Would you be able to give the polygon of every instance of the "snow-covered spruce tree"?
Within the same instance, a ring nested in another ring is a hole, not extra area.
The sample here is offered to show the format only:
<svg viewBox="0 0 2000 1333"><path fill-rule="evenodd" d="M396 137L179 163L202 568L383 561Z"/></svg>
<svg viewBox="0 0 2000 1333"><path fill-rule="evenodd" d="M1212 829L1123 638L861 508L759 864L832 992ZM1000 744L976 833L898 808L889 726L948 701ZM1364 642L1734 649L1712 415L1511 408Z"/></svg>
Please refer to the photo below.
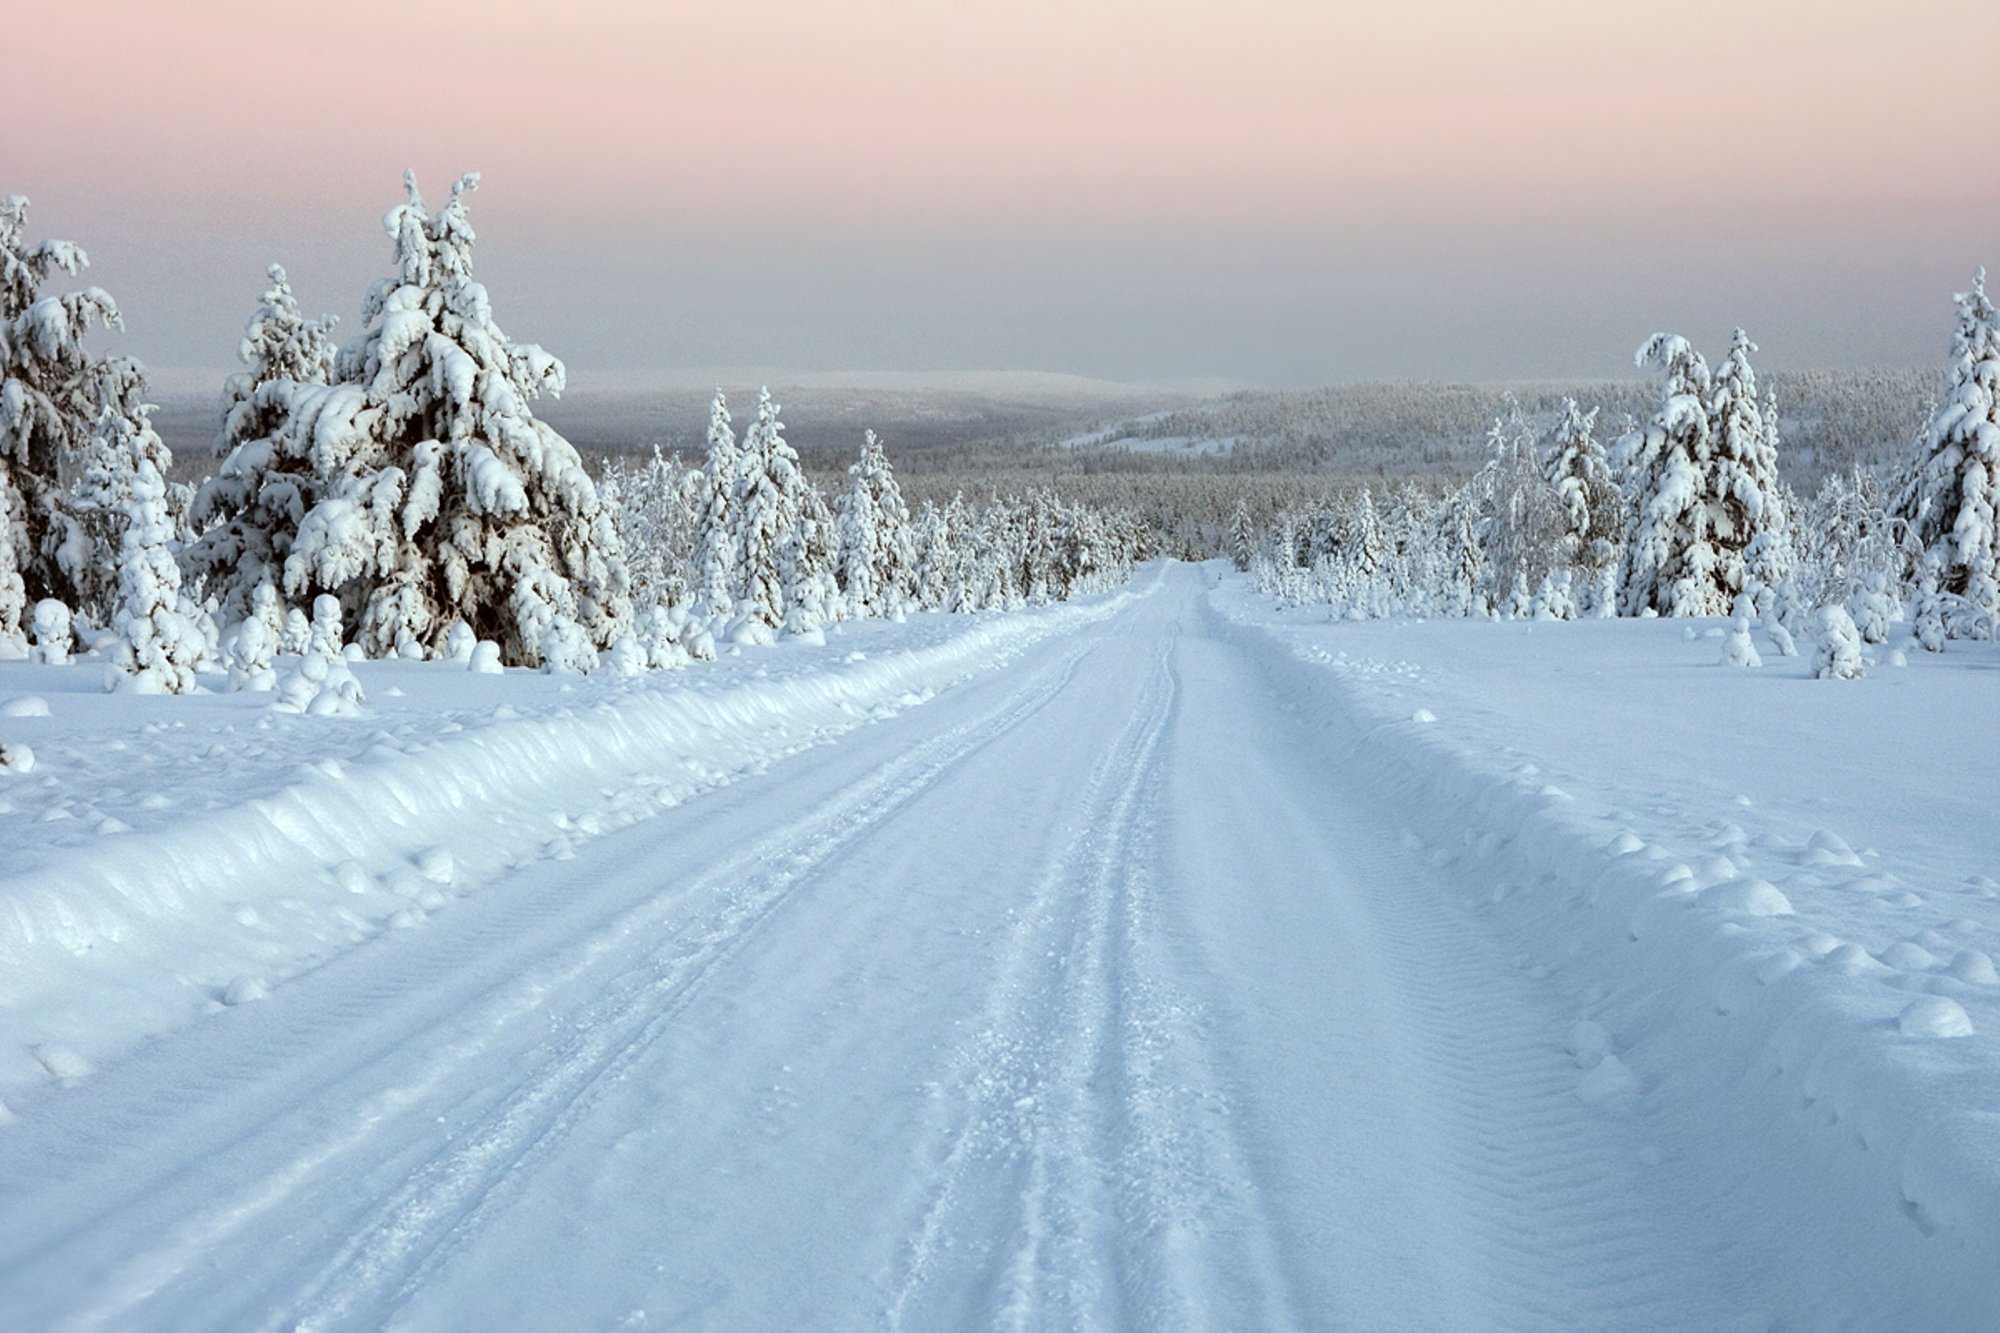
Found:
<svg viewBox="0 0 2000 1333"><path fill-rule="evenodd" d="M731 591L739 627L759 625L769 632L785 624L787 583L798 591L815 572L806 531L805 495L808 485L794 450L784 438L778 407L766 388L760 392L757 414L746 436L740 459L733 528L737 581Z"/></svg>
<svg viewBox="0 0 2000 1333"><path fill-rule="evenodd" d="M908 511L880 440L872 430L866 432L859 460L848 469L850 484L840 498L836 515L837 548L835 569L842 590L855 616L894 615L913 594L915 551Z"/></svg>
<svg viewBox="0 0 2000 1333"><path fill-rule="evenodd" d="M1486 606L1484 590L1488 584L1489 564L1484 544L1480 539L1478 509L1474 495L1462 487L1448 499L1437 519L1436 534L1439 551L1439 610L1444 615L1471 616L1483 613Z"/></svg>
<svg viewBox="0 0 2000 1333"><path fill-rule="evenodd" d="M680 606L687 601L689 575L695 543L695 514L692 507L699 473L687 470L675 455L666 455L656 446L648 460L636 467L623 457L609 462L599 483L600 500L612 516L627 563L634 609Z"/></svg>
<svg viewBox="0 0 2000 1333"><path fill-rule="evenodd" d="M217 452L224 460L196 494L190 518L196 537L182 552L182 566L191 583L216 600L224 624L235 624L250 615L259 587L279 588L300 523L321 493L309 444L284 430L302 387L326 385L333 376L336 352L329 334L336 320L330 315L311 321L302 316L282 265L272 264L263 298L248 322L237 353L244 367L225 384Z"/></svg>
<svg viewBox="0 0 2000 1333"><path fill-rule="evenodd" d="M93 393L100 405L97 425L64 469L71 479L67 491L57 498L50 534L57 565L68 581L75 609L92 624L110 626L122 618L128 598L125 567L133 557L127 534L134 521L142 522L160 545L160 556L173 563L172 550L189 497L188 489L166 481L172 467L171 453L151 426L143 367L131 358L110 357L92 366ZM178 573L169 599L188 622L177 630L193 636L196 658L207 653L213 625L190 603L183 607ZM157 500L141 499L141 463L158 479L161 493Z"/></svg>
<svg viewBox="0 0 2000 1333"><path fill-rule="evenodd" d="M1776 614L1783 601L1783 590L1789 586L1797 564L1793 516L1798 507L1796 493L1777 476L1777 462L1780 438L1780 419L1774 395L1766 389L1762 411L1765 440L1758 454L1765 478L1764 507L1751 540L1744 550L1746 581L1758 610L1767 616Z"/></svg>
<svg viewBox="0 0 2000 1333"><path fill-rule="evenodd" d="M1496 420L1488 435L1488 459L1470 484L1479 510L1479 531L1486 553L1489 601L1510 617L1530 613L1534 591L1564 559L1569 519L1557 491L1544 472L1538 449L1538 434L1517 406L1506 420Z"/></svg>
<svg viewBox="0 0 2000 1333"><path fill-rule="evenodd" d="M912 595L918 609L927 611L944 610L953 581L953 556L948 519L949 508L942 509L926 499L921 505L912 527L913 562L912 579Z"/></svg>
<svg viewBox="0 0 2000 1333"><path fill-rule="evenodd" d="M109 295L95 286L59 296L42 294L43 285L54 270L73 276L89 263L83 249L67 241L47 240L31 246L25 237L28 199L11 195L0 201L0 638L20 643L26 608L48 598L78 609L81 601L74 580L75 559L91 557L87 543L79 545L63 501L92 438L102 427L105 380L82 343L91 327L123 328L119 312ZM98 565L111 568L115 545ZM67 565L58 553L66 549L72 558Z"/></svg>
<svg viewBox="0 0 2000 1333"><path fill-rule="evenodd" d="M2000 621L2000 495L2000 316L1986 294L1984 268L1976 271L1971 291L1959 295L1946 389L1919 438L1890 514L1906 523L1919 560L1934 561L1940 592L1958 597L1968 613L1955 617L1946 626L1954 638L1972 634L1991 637Z"/></svg>
<svg viewBox="0 0 2000 1333"><path fill-rule="evenodd" d="M407 198L383 219L396 253L397 274L374 284L364 305L364 332L340 351L336 384L301 391L287 420L288 447L307 449L326 489L305 517L285 566L285 591L296 603L331 594L340 600L356 641L370 656L440 654L450 623L463 619L510 663L580 670L630 626L628 577L614 528L573 446L531 413L530 401L564 386L563 364L537 346L512 343L494 322L487 292L472 276L473 242L466 197L479 181L476 173L462 177L435 218L427 215L412 174L405 177Z"/></svg>
<svg viewBox="0 0 2000 1333"><path fill-rule="evenodd" d="M801 468L795 471L800 485L797 503L799 519L779 546L780 578L785 609L784 629L791 634L816 636L826 624L846 618L846 607L836 581L837 538L834 512Z"/></svg>
<svg viewBox="0 0 2000 1333"><path fill-rule="evenodd" d="M180 571L170 546L175 531L161 462L169 456L150 423L151 407L127 392L106 403L99 435L110 457L100 495L116 497L122 508L111 625L117 635L107 685L116 690L150 694L181 694L194 689L196 666L207 650L206 638L181 590Z"/></svg>
<svg viewBox="0 0 2000 1333"><path fill-rule="evenodd" d="M1729 354L1715 372L1710 401L1712 455L1707 480L1708 525L1715 556L1713 576L1733 607L1736 593L1751 589L1789 562L1778 546L1786 531L1777 471L1777 426L1774 409L1760 401L1749 355L1758 349L1740 327L1734 333ZM1753 549L1760 568L1751 568Z"/></svg>
<svg viewBox="0 0 2000 1333"><path fill-rule="evenodd" d="M1232 512L1229 525L1230 554L1235 567L1240 571L1248 572L1256 549L1256 531L1246 499L1239 497Z"/></svg>
<svg viewBox="0 0 2000 1333"><path fill-rule="evenodd" d="M1624 533L1624 502L1603 447L1595 436L1596 407L1585 412L1573 397L1565 397L1550 436L1545 467L1564 521L1559 561L1571 569L1586 611L1610 615L1616 609L1598 605L1598 594L1605 572L1619 564Z"/></svg>
<svg viewBox="0 0 2000 1333"><path fill-rule="evenodd" d="M718 631L735 612L735 589L739 586L738 503L743 461L723 392L718 388L713 399L704 460L699 472L690 478L694 531L691 590L696 616Z"/></svg>
<svg viewBox="0 0 2000 1333"><path fill-rule="evenodd" d="M1710 524L1708 481L1713 450L1709 403L1712 381L1706 362L1683 337L1661 333L1651 336L1635 355L1636 365L1659 365L1665 376L1661 406L1648 425L1622 442L1621 458L1636 509L1635 525L1628 541L1620 597L1620 612L1635 616L1649 610L1662 615L1699 616L1726 614L1734 594L1718 576L1719 561Z"/></svg>

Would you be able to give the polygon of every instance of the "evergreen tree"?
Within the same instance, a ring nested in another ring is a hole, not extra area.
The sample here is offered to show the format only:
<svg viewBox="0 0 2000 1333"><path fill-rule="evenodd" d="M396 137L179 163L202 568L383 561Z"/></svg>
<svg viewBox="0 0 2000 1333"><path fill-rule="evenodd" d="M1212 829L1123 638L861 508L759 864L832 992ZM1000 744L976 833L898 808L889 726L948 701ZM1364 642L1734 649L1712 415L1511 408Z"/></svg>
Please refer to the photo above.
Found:
<svg viewBox="0 0 2000 1333"><path fill-rule="evenodd" d="M785 624L787 583L797 590L814 571L804 526L805 517L803 499L807 484L795 451L783 437L778 407L766 389L760 391L757 414L745 440L740 461L733 529L737 554L737 581L732 593L739 621L775 630Z"/></svg>
<svg viewBox="0 0 2000 1333"><path fill-rule="evenodd" d="M600 500L612 517L626 560L635 610L681 606L689 597L688 572L692 567L701 472L687 470L674 455L666 455L656 446L648 459L635 469L624 457L609 462L599 483Z"/></svg>
<svg viewBox="0 0 2000 1333"><path fill-rule="evenodd" d="M1564 397L1551 437L1546 470L1564 521L1560 560L1579 574L1587 597L1592 595L1604 571L1618 563L1623 535L1624 502L1604 451L1594 432L1597 410L1583 411L1574 398Z"/></svg>
<svg viewBox="0 0 2000 1333"><path fill-rule="evenodd" d="M918 608L927 611L944 609L953 580L951 537L946 511L926 499L921 505L912 527L913 562L912 595Z"/></svg>
<svg viewBox="0 0 2000 1333"><path fill-rule="evenodd" d="M107 384L103 370L87 353L82 339L92 327L123 328L116 304L96 286L58 296L41 294L43 285L54 270L73 276L89 263L84 250L67 241L46 240L30 247L25 236L28 199L10 195L0 202L0 636L20 642L26 608L50 597L77 609L82 602L75 577L114 567L116 548L95 550L65 503L66 492L103 421Z"/></svg>
<svg viewBox="0 0 2000 1333"><path fill-rule="evenodd" d="M734 590L740 585L737 506L743 463L723 391L718 388L713 399L703 466L690 481L696 534L692 561L693 595L696 616L719 629L735 611Z"/></svg>
<svg viewBox="0 0 2000 1333"><path fill-rule="evenodd" d="M2000 618L2000 457L2000 317L1986 294L1984 268L1976 272L1971 290L1957 297L1958 319L1952 345L1947 387L1919 438L1890 514L1905 523L1920 559L1934 563L1939 592L1957 597L1970 613L1947 622L1955 637L1962 631L1991 637Z"/></svg>
<svg viewBox="0 0 2000 1333"><path fill-rule="evenodd" d="M1682 337L1661 333L1650 338L1635 355L1637 365L1656 364L1664 373L1662 403L1646 429L1626 439L1622 452L1636 506L1636 525L1626 549L1619 607L1624 614L1637 615L1648 609L1663 615L1696 616L1725 614L1731 601L1720 578L1708 504L1710 463L1714 452L1708 401L1713 383L1706 362Z"/></svg>
<svg viewBox="0 0 2000 1333"><path fill-rule="evenodd" d="M1240 571L1248 571L1255 551L1255 529L1246 499L1239 497L1231 515L1229 530L1230 551L1235 567Z"/></svg>
<svg viewBox="0 0 2000 1333"><path fill-rule="evenodd" d="M881 442L872 430L867 432L858 462L849 467L850 485L841 498L837 516L838 536L836 566L841 586L855 615L893 615L914 593L915 548L908 511Z"/></svg>
<svg viewBox="0 0 2000 1333"><path fill-rule="evenodd" d="M248 322L237 353L245 369L231 376L225 387L218 450L224 461L196 493L190 518L198 537L182 552L182 564L191 581L217 600L224 623L234 624L250 615L260 587L282 585L284 565L305 514L319 498L321 489L308 443L284 431L300 389L329 383L334 371L333 316L308 321L301 314L282 265L272 264L261 303Z"/></svg>
<svg viewBox="0 0 2000 1333"><path fill-rule="evenodd" d="M150 424L151 406L137 400L135 380L105 407L99 433L108 455L98 493L115 498L121 515L114 601L109 619L117 635L110 680L113 688L148 694L181 694L194 689L196 664L206 653L205 634L181 593L180 572L170 547L174 528L162 466L169 454Z"/></svg>
<svg viewBox="0 0 2000 1333"><path fill-rule="evenodd" d="M451 622L463 619L509 663L580 669L630 626L629 580L615 530L573 446L533 415L529 403L543 393L559 394L566 376L561 362L537 346L515 344L495 325L486 289L472 278L473 242L466 197L479 178L467 174L435 217L428 216L412 176L405 176L407 199L383 219L395 248L397 273L372 287L364 308L365 333L340 351L336 384L302 390L286 420L287 448L307 453L325 488L303 520L285 567L285 591L297 603L329 594L339 599L357 641L371 655L440 654Z"/></svg>
<svg viewBox="0 0 2000 1333"><path fill-rule="evenodd" d="M1758 349L1740 327L1734 334L1730 352L1715 374L1710 402L1713 454L1707 479L1708 526L1716 556L1713 572L1719 590L1733 607L1735 595L1775 572L1782 559L1775 545L1786 529L1777 474L1777 427L1774 404L1760 403L1749 355ZM1759 569L1752 571L1753 550Z"/></svg>

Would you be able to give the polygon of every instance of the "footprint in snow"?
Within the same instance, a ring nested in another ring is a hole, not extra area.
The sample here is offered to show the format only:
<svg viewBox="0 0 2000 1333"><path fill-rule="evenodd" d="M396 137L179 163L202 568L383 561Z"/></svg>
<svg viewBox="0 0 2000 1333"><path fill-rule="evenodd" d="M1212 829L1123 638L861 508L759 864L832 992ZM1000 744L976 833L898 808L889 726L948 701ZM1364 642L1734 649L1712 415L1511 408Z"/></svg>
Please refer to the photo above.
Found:
<svg viewBox="0 0 2000 1333"><path fill-rule="evenodd" d="M35 1045L30 1052L52 1078L64 1081L85 1078L93 1072L92 1066L75 1050L61 1043L50 1042Z"/></svg>

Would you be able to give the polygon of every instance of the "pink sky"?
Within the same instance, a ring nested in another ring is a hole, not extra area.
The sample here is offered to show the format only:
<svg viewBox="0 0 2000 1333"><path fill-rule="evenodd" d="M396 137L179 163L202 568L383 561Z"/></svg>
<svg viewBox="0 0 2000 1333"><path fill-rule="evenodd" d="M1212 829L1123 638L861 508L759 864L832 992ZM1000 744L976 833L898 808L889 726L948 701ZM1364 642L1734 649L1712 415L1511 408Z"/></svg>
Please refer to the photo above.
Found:
<svg viewBox="0 0 2000 1333"><path fill-rule="evenodd" d="M509 329L581 363L1017 366L1125 375L1217 372L1277 380L1401 373L1611 373L1653 325L1680 319L1703 342L1745 322L1780 364L1933 360L1948 330L1948 295L1982 259L2000 264L2000 181L1976 107L1989 96L2000 25L1963 3L1558 3L1020 0L1008 4L841 0L554 4L130 4L75 6L12 45L1 187L34 197L36 228L85 243L153 360L201 366L225 360L268 258L287 261L305 297L350 317L385 251L374 224L411 164L437 199L457 169L480 168L481 263ZM1456 306L1450 336L1435 334L1440 301Z"/></svg>

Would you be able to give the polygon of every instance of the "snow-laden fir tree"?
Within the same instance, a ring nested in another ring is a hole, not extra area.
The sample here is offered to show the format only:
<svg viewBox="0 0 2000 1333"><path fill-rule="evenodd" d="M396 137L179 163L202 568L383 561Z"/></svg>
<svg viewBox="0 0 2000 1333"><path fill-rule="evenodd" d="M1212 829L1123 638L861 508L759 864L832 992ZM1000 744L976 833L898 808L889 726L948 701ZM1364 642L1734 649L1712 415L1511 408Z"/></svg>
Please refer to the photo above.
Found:
<svg viewBox="0 0 2000 1333"><path fill-rule="evenodd" d="M692 566L696 541L696 505L701 473L684 468L676 455L667 455L656 446L648 460L635 467L622 457L607 464L599 484L600 499L612 516L626 558L634 609L682 606L688 599L687 572Z"/></svg>
<svg viewBox="0 0 2000 1333"><path fill-rule="evenodd" d="M407 198L383 219L395 250L397 273L372 287L364 307L364 332L339 353L336 384L301 391L287 420L288 447L308 449L325 491L306 515L285 566L285 591L296 603L331 594L340 600L357 643L372 656L439 654L451 622L462 619L512 663L581 670L631 624L628 577L616 532L573 446L531 412L531 400L564 387L563 364L537 346L512 343L494 322L488 293L472 276L473 235L466 202L479 177L467 174L435 217L428 215L412 175L405 178Z"/></svg>
<svg viewBox="0 0 2000 1333"><path fill-rule="evenodd" d="M1736 594L1771 578L1785 560L1778 548L1786 527L1777 472L1777 423L1774 409L1760 399L1749 355L1758 349L1741 328L1736 329L1728 355L1714 373L1710 402L1712 451L1707 478L1708 531L1715 554L1713 577L1731 607ZM1760 568L1752 569L1753 553Z"/></svg>
<svg viewBox="0 0 2000 1333"><path fill-rule="evenodd" d="M1246 499L1239 497L1231 515L1228 534L1230 554L1235 567L1240 571L1248 571L1256 549L1256 535L1254 523Z"/></svg>
<svg viewBox="0 0 2000 1333"><path fill-rule="evenodd" d="M1700 616L1725 614L1733 595L1718 575L1719 560L1710 523L1708 482L1713 449L1709 400L1713 382L1706 362L1683 337L1661 333L1646 340L1634 357L1638 366L1656 365L1665 373L1661 406L1647 426L1622 442L1622 461L1636 509L1635 524L1627 546L1620 596L1620 611L1635 616L1649 610L1663 615Z"/></svg>
<svg viewBox="0 0 2000 1333"><path fill-rule="evenodd" d="M113 567L117 548L96 552L72 530L74 521L64 502L82 457L103 424L105 382L83 343L92 327L123 329L119 311L109 295L95 286L60 295L43 295L43 285L56 270L74 276L89 263L85 252L73 243L48 239L31 246L26 237L28 199L10 195L0 202L0 638L20 644L25 609L46 598L80 608L76 574Z"/></svg>
<svg viewBox="0 0 2000 1333"><path fill-rule="evenodd" d="M1489 601L1504 614L1518 616L1532 612L1534 593L1565 558L1569 519L1556 489L1544 472L1537 431L1516 405L1506 420L1496 420L1488 434L1488 459L1470 484L1479 515L1479 534L1486 553Z"/></svg>
<svg viewBox="0 0 2000 1333"><path fill-rule="evenodd" d="M203 629L181 591L180 570L170 546L175 529L161 463L169 455L150 424L151 407L130 394L135 385L106 404L99 434L109 458L98 494L116 498L122 509L111 625L116 635L108 684L117 690L151 694L182 694L194 689L196 666L208 649Z"/></svg>
<svg viewBox="0 0 2000 1333"><path fill-rule="evenodd" d="M1613 606L1601 604L1600 592L1606 573L1619 564L1624 533L1624 501L1603 448L1595 435L1596 407L1585 412L1572 396L1564 398L1551 433L1545 468L1564 522L1559 560L1576 573L1573 583L1579 584L1585 610L1601 614L1616 614Z"/></svg>
<svg viewBox="0 0 2000 1333"><path fill-rule="evenodd" d="M738 503L743 461L723 392L718 387L712 403L703 465L690 481L695 534L692 561L692 595L696 617L718 630L735 612L735 590L739 586Z"/></svg>
<svg viewBox="0 0 2000 1333"><path fill-rule="evenodd" d="M182 564L191 582L216 600L223 622L230 625L250 615L260 587L280 588L285 565L304 515L320 497L320 479L314 472L312 442L285 430L301 388L326 385L333 377L336 351L330 336L334 317L304 318L280 264L268 268L266 292L248 322L237 353L244 368L229 378L224 390L218 452L224 460L196 494L190 519L197 536L182 553Z"/></svg>
<svg viewBox="0 0 2000 1333"><path fill-rule="evenodd" d="M954 553L951 548L952 535L949 524L950 507L940 508L929 500L924 500L912 525L913 564L912 577L912 595L918 608L927 611L943 610L954 581Z"/></svg>
<svg viewBox="0 0 2000 1333"><path fill-rule="evenodd" d="M805 495L808 485L795 451L783 437L778 406L764 388L740 456L734 528L737 580L731 591L739 625L760 625L772 631L785 624L787 583L798 591L815 572L805 531Z"/></svg>
<svg viewBox="0 0 2000 1333"><path fill-rule="evenodd" d="M1797 563L1793 517L1797 505L1795 493L1778 477L1777 466L1780 436L1780 419L1774 394L1766 389L1762 411L1765 440L1759 453L1765 503L1753 536L1744 551L1746 581L1758 609L1767 616L1776 614L1783 604L1783 592L1790 585Z"/></svg>
<svg viewBox="0 0 2000 1333"><path fill-rule="evenodd" d="M850 485L840 498L836 518L837 542L836 569L841 588L855 616L895 615L913 594L915 551L908 510L880 440L872 430L866 432L859 460L849 468Z"/></svg>
<svg viewBox="0 0 2000 1333"><path fill-rule="evenodd" d="M1953 637L1993 635L2000 618L2000 316L1986 294L1984 268L1977 271L1970 291L1959 295L1946 389L1919 438L1890 514L1906 523L1919 559L1934 562L1940 593L1957 597L1967 613L1945 622Z"/></svg>

